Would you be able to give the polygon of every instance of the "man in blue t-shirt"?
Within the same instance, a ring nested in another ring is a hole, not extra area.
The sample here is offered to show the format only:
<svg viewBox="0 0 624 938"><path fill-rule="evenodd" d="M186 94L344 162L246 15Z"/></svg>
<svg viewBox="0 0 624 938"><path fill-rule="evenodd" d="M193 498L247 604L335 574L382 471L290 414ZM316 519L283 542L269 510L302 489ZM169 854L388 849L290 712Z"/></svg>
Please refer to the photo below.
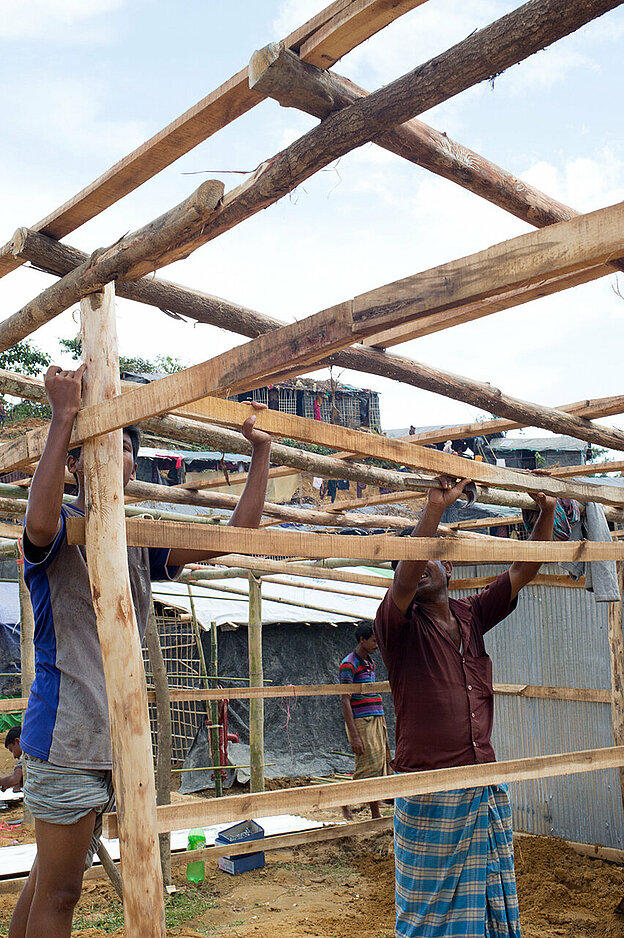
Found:
<svg viewBox="0 0 624 938"><path fill-rule="evenodd" d="M24 530L25 579L31 594L35 619L35 674L20 738L26 766L25 801L35 819L37 857L13 915L8 938L70 938L74 908L80 896L83 872L96 848L102 813L112 804L110 733L103 665L91 595L85 548L67 544L66 519L84 515L85 501L83 452L80 447L67 452L81 397L84 364L76 371L64 371L52 365L44 380L52 415L46 445L31 484ZM130 547L127 552L130 582L138 629L144 634L151 602L150 580L175 578L186 563L210 559L216 554L203 551ZM245 422L241 431L253 446L247 484L229 523L241 527L258 527L262 512L268 474L271 438L256 428L254 413ZM123 486L134 477L139 446L139 429L130 426L123 431ZM62 504L66 465L78 482L78 494L73 504Z"/></svg>
<svg viewBox="0 0 624 938"><path fill-rule="evenodd" d="M377 777L391 774L389 742L381 695L374 693L342 694L342 708L346 731L355 759L354 779ZM371 654L378 648L371 623L363 622L355 628L355 637L359 640L355 650L343 659L339 668L340 683L366 684L375 682L375 667ZM379 802L370 802L372 818L380 818ZM344 818L353 820L350 808L345 805L342 809Z"/></svg>

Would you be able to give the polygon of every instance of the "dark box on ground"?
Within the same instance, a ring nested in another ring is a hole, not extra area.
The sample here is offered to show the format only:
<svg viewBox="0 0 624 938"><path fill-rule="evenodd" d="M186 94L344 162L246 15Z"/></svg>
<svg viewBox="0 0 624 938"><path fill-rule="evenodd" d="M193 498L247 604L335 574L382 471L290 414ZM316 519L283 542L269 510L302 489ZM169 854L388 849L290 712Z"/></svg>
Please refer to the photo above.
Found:
<svg viewBox="0 0 624 938"><path fill-rule="evenodd" d="M220 832L215 839L215 845L226 845L256 840L264 838L264 829L253 820L240 822ZM235 875L265 866L265 856L263 850L253 853L240 855L219 857L217 866L223 871Z"/></svg>

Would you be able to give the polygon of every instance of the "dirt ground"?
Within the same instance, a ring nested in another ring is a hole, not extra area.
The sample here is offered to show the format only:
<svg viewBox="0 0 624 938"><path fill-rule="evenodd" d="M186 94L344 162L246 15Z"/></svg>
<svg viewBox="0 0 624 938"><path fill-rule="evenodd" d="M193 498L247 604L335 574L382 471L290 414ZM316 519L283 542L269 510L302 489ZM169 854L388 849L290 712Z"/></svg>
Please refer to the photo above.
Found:
<svg viewBox="0 0 624 938"><path fill-rule="evenodd" d="M273 933L278 938L354 938L394 938L394 865L391 832L267 853L265 868L234 877L217 869L216 861L206 862L206 881L200 885L186 883L184 867L174 865L174 880L179 891L168 901L168 934L180 938L265 938ZM516 863L523 938L624 938L624 915L616 915L613 910L624 895L624 867L580 856L563 842L550 838L516 838ZM73 934L82 938L123 938L121 907L108 883L86 882L77 908ZM22 823L12 823L24 817L21 805L0 814L0 846L31 841L33 830ZM0 884L0 935L5 937L17 894L17 888ZM0 756L0 774L6 773L13 763L4 750ZM339 811L322 811L319 820L338 820ZM367 810L360 811L359 820L368 816Z"/></svg>

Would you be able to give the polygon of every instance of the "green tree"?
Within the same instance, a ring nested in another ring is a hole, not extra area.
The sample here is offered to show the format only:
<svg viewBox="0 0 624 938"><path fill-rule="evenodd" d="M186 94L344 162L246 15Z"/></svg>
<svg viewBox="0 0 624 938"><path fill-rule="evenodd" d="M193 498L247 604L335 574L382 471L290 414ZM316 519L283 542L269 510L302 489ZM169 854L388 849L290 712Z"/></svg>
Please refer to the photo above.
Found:
<svg viewBox="0 0 624 938"><path fill-rule="evenodd" d="M39 377L51 362L51 357L28 341L20 341L5 352L0 353L0 368L32 377ZM46 404L22 400L14 404L5 404L6 416L10 423L31 417L50 418L50 409Z"/></svg>
<svg viewBox="0 0 624 938"><path fill-rule="evenodd" d="M145 374L165 373L170 374L181 371L185 367L177 357L158 355L153 361L137 356L119 356L119 360L120 372L131 372ZM74 360L80 361L82 354L81 338L78 336L71 339L60 339L59 344L64 351L69 352Z"/></svg>

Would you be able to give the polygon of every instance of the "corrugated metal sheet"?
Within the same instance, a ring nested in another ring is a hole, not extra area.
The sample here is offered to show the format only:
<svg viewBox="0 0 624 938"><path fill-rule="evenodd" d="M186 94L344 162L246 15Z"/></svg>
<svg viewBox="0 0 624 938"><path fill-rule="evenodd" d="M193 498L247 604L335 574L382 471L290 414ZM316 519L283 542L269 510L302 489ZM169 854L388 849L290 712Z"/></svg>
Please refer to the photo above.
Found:
<svg viewBox="0 0 624 938"><path fill-rule="evenodd" d="M582 589L527 587L521 594L516 612L486 636L486 647L493 660L495 682L521 683L608 689L610 685L608 634L608 604L595 602L592 595ZM549 779L539 779L510 786L515 827L520 830L620 848L624 847L624 815L617 769ZM613 745L610 706L606 704L496 696L493 742L499 760L608 746ZM464 566L456 574L464 577L490 575L501 571L504 567Z"/></svg>

